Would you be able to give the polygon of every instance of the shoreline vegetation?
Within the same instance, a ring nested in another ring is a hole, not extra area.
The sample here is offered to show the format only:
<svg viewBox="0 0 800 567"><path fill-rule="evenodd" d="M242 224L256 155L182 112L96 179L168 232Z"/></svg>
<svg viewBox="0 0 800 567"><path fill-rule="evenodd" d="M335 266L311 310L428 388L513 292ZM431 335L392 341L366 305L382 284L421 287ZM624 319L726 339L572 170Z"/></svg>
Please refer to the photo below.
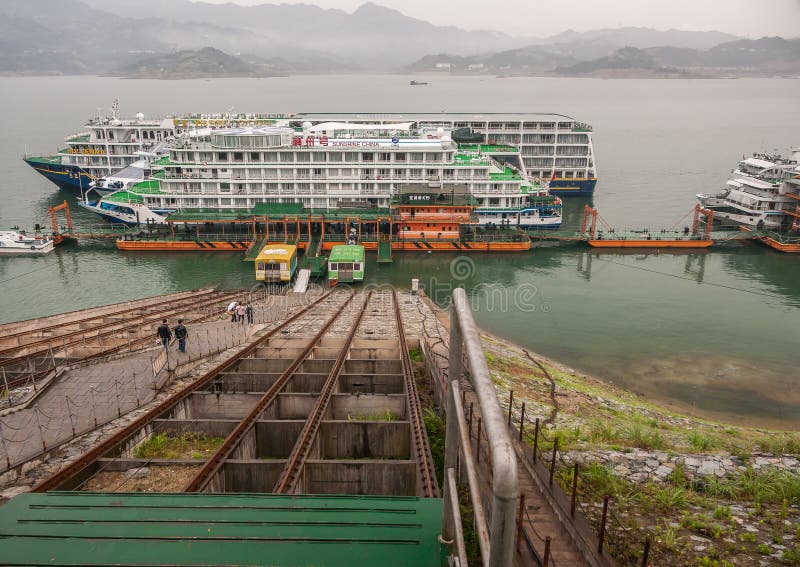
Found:
<svg viewBox="0 0 800 567"><path fill-rule="evenodd" d="M648 533L653 543L651 559L654 565L698 566L767 565L800 565L800 433L755 427L745 427L701 417L692 417L526 350L500 337L482 332L485 353L501 405L508 412L510 390L514 392L513 420L519 421L519 404L526 402L526 438L533 444L533 421L538 417L545 435L539 439L539 449L552 450L552 440L557 436L561 455L569 463L579 462L582 471L579 493L592 504L587 507L589 522L598 522L603 493L609 495L616 513L624 522L611 537L620 542L630 541L611 551L622 564L635 564L643 533ZM560 484L569 492L573 478L566 467L555 475Z"/></svg>

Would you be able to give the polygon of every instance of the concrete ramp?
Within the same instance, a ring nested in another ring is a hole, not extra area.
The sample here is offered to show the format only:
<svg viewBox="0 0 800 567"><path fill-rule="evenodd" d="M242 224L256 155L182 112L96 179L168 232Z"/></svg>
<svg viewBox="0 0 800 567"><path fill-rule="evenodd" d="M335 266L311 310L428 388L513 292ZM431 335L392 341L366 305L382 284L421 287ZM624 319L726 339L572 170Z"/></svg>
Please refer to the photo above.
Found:
<svg viewBox="0 0 800 567"><path fill-rule="evenodd" d="M293 292L298 293L303 293L307 290L311 274L311 270L304 268L305 269L300 269L296 278L293 290Z"/></svg>

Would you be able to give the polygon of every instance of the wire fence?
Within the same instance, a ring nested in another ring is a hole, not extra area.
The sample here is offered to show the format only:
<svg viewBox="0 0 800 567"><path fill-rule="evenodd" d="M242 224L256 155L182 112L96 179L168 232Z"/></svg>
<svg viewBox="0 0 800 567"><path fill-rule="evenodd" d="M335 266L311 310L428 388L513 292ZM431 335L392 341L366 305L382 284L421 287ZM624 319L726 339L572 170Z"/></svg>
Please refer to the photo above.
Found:
<svg viewBox="0 0 800 567"><path fill-rule="evenodd" d="M169 382L187 377L201 361L247 343L254 325L274 323L285 319L289 310L302 303L300 298L285 296L276 297L265 295L254 300L252 317L233 320L230 315L219 309L208 312L219 317L216 321L199 326L190 327L186 353L178 352L175 340L163 350L153 347L151 343L104 357L60 368L57 359L51 357L48 371L50 377L65 378L64 384L73 386L77 380L86 386L80 392L71 387L68 395L58 394L56 390L42 391L38 371L33 372L15 387L9 387L6 380L3 385L5 413L0 419L0 474L16 468L74 439L84 435L150 403ZM153 361L166 352L165 363L157 368ZM147 339L156 340L152 334Z"/></svg>
<svg viewBox="0 0 800 567"><path fill-rule="evenodd" d="M640 532L634 520L622 515L614 494L605 493L596 488L596 484L579 462L567 459L560 446L560 436L556 433L549 437L542 418L532 416L525 403L515 400L513 389L509 392L507 412L508 426L527 450L531 470L540 477L543 486L554 496L553 500L568 503L566 511L573 522L582 523L590 527L596 538L595 550L599 556L608 555L625 560L627 564L648 565L651 542L650 538Z"/></svg>

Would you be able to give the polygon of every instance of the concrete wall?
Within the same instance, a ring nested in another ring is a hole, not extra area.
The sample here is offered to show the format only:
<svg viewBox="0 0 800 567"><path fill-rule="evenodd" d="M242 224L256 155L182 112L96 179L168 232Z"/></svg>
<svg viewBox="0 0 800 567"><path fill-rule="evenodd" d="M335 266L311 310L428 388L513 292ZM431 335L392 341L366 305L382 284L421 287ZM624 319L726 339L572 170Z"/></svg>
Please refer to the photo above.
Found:
<svg viewBox="0 0 800 567"><path fill-rule="evenodd" d="M192 433L216 437L227 437L239 422L237 419L216 419L212 420L196 419L159 419L153 421L153 430L155 434L165 433L171 436L179 436L185 433Z"/></svg>
<svg viewBox="0 0 800 567"><path fill-rule="evenodd" d="M307 461L304 473L301 478L302 485L298 492L317 494L395 495L416 496L416 464L412 461L383 460L337 461Z"/></svg>
<svg viewBox="0 0 800 567"><path fill-rule="evenodd" d="M219 397L215 394L208 392L194 392L189 399L190 410L188 417L192 419L217 419L244 418L255 406L261 397L259 393L244 393L240 394L222 393Z"/></svg>
<svg viewBox="0 0 800 567"><path fill-rule="evenodd" d="M223 465L222 486L225 492L240 492L271 493L286 463L285 460L277 461L249 460L229 460Z"/></svg>
<svg viewBox="0 0 800 567"><path fill-rule="evenodd" d="M349 394L334 394L332 398L329 413L332 420L347 420L349 415L370 413L390 411L399 420L406 419L406 403L405 396L401 394L368 394L356 396Z"/></svg>
<svg viewBox="0 0 800 567"><path fill-rule="evenodd" d="M266 392L276 381L280 377L281 373L230 373L226 372L219 375L222 380L222 391L227 392ZM207 391L211 391L214 386L210 384Z"/></svg>
<svg viewBox="0 0 800 567"><path fill-rule="evenodd" d="M390 374L367 375L361 374L342 374L339 378L339 391L342 393L395 394L404 394L404 380L402 375Z"/></svg>
<svg viewBox="0 0 800 567"><path fill-rule="evenodd" d="M351 358L346 361L344 367L343 372L350 374L402 374L402 362L398 359L366 359L360 360Z"/></svg>
<svg viewBox="0 0 800 567"><path fill-rule="evenodd" d="M319 432L320 456L324 459L410 459L410 426L408 422L372 421L322 421Z"/></svg>
<svg viewBox="0 0 800 567"><path fill-rule="evenodd" d="M265 459L281 459L286 458L290 455L293 448L305 423L305 419L300 420L262 420L256 423L255 431L256 435L256 444L254 458Z"/></svg>

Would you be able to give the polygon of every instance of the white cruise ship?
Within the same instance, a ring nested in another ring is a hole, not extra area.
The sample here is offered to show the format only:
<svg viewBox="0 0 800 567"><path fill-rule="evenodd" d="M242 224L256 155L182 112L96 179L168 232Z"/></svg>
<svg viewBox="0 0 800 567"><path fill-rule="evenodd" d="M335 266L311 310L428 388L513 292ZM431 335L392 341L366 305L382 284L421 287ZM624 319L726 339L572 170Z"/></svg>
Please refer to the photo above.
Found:
<svg viewBox="0 0 800 567"><path fill-rule="evenodd" d="M787 158L779 155L754 154L739 161L726 185L726 189L720 193L696 195L702 207L714 211L715 219L724 219L743 226L757 229L788 230L794 224L798 203L796 186L800 175L800 147L791 149L791 157Z"/></svg>
<svg viewBox="0 0 800 567"><path fill-rule="evenodd" d="M561 223L561 201L546 195L546 188L519 168L520 150L512 147L458 141L451 130L442 127L418 128L416 122L304 122L295 128L287 121L281 126L239 128L195 129L180 134L169 145L168 154L156 163L163 169L148 179L83 206L111 220L130 224L158 222L172 211L189 209L250 210L260 203L299 203L306 209L328 211L347 207L388 208L392 197L405 186L426 183L435 188L454 184L465 185L476 202L479 222L527 228L556 228Z"/></svg>
<svg viewBox="0 0 800 567"><path fill-rule="evenodd" d="M501 163L510 160L515 167L530 177L548 180L552 194L572 195L593 193L597 180L591 126L564 115L524 113L325 114L313 113L285 114L190 114L160 119L146 119L141 113L132 119L117 118L117 104L116 100L110 117L99 116L88 121L84 131L65 137L66 147L54 155L25 156L25 161L37 171L61 187L73 189L83 193L91 182L106 178L151 153L163 142L199 128L224 128L286 125L298 128L306 121L313 125L325 122L336 122L356 124L388 124L409 122L418 130L442 127L457 132L461 130L471 132L473 143L481 144L485 151ZM510 152L502 150L512 147Z"/></svg>

